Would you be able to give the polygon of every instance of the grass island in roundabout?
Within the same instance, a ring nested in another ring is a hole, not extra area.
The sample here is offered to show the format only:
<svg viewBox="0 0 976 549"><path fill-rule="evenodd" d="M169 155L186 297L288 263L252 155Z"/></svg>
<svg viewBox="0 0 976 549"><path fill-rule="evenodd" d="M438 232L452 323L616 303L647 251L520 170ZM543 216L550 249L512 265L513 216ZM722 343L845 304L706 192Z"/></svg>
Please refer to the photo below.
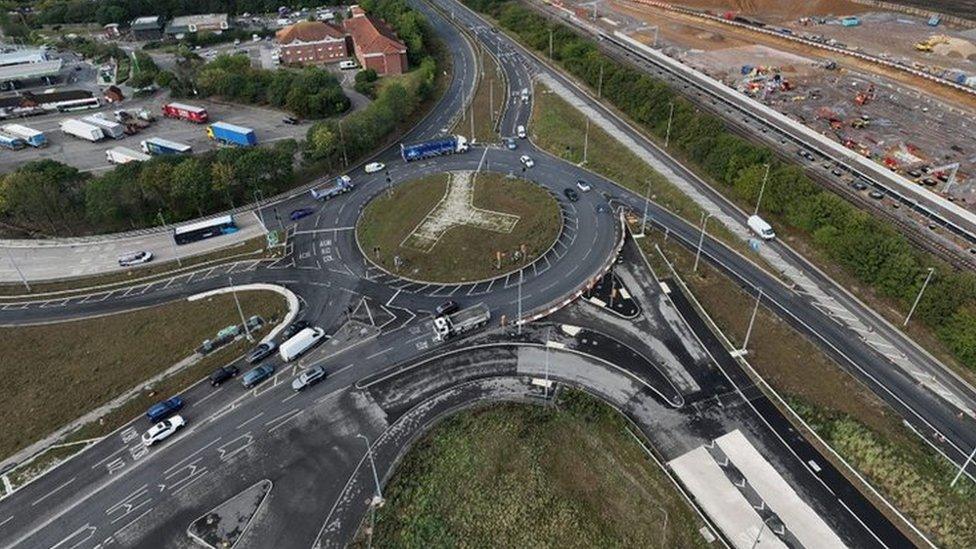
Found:
<svg viewBox="0 0 976 549"><path fill-rule="evenodd" d="M427 176L400 184L375 196L364 209L356 226L356 238L362 252L369 260L389 273L412 280L440 283L464 283L501 276L530 264L550 249L559 235L563 220L557 201L547 190L530 181L492 172L451 172Z"/></svg>

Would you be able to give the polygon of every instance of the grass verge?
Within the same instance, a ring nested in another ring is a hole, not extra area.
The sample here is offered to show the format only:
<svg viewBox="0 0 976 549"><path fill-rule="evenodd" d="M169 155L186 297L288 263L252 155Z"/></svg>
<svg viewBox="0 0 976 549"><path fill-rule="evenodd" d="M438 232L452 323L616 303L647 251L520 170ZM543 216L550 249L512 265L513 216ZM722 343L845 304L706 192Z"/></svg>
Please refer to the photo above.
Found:
<svg viewBox="0 0 976 549"><path fill-rule="evenodd" d="M750 339L748 361L755 369L826 442L866 478L881 493L939 545L949 547L976 547L976 487L970 482L960 482L954 490L948 487L954 472L945 460L936 454L903 424L898 414L807 339L769 310L760 307ZM639 242L658 273L670 272L652 246L658 244L720 329L737 347L743 340L755 299L723 274L704 263L700 264L697 275L692 273L693 253L655 233ZM867 496L897 525L901 522L884 504L866 492ZM906 529L906 534L918 544L925 544ZM846 474L846 467L838 462L838 468ZM861 484L852 477L855 486Z"/></svg>
<svg viewBox="0 0 976 549"><path fill-rule="evenodd" d="M407 454L384 492L388 502L379 510L372 544L382 547L526 547L542 545L555 547L706 547L698 531L704 524L657 465L651 461L628 432L625 419L605 404L580 392L565 391L555 409L519 404L504 404L458 413L439 424ZM361 533L355 545L365 546L365 537Z"/></svg>
<svg viewBox="0 0 976 549"><path fill-rule="evenodd" d="M466 109L455 124L453 131L463 135L471 135L478 143L490 143L499 141L499 135L495 130L495 124L507 99L505 82L500 68L495 60L478 41L474 52L479 58L482 69L470 108ZM474 115L474 131L472 135L472 110Z"/></svg>
<svg viewBox="0 0 976 549"><path fill-rule="evenodd" d="M492 232L472 226L456 226L448 229L428 253L400 245L444 196L447 186L448 175L444 174L431 175L393 188L391 192L378 196L366 206L357 226L357 237L364 252L374 261L388 270L409 278L438 282L464 282L492 277L529 263L547 250L555 240L561 227L561 218L557 202L545 189L526 180L509 178L498 173L484 172L476 176L473 202L476 207L520 216L512 233ZM398 270L394 263L394 256L399 256L403 262ZM516 252L521 253L521 245L525 245L525 255L516 260ZM503 253L499 270L497 252Z"/></svg>
<svg viewBox="0 0 976 549"><path fill-rule="evenodd" d="M0 456L7 456L45 436L191 355L201 342L226 326L240 322L232 296L226 295L193 302L179 301L136 311L70 322L0 329L0 353L6 366L0 379L0 393L6 395L0 404L0 419L5 427L0 432ZM206 357L194 366L154 387L154 394L142 395L121 408L122 414L112 416L126 420L139 413L144 405L178 391L202 376L204 372L240 354L245 347L245 342L238 342ZM279 295L268 292L240 292L239 296L245 316L258 315L274 323L284 315L285 303ZM113 430L113 422L103 421L100 429L90 429L78 440Z"/></svg>

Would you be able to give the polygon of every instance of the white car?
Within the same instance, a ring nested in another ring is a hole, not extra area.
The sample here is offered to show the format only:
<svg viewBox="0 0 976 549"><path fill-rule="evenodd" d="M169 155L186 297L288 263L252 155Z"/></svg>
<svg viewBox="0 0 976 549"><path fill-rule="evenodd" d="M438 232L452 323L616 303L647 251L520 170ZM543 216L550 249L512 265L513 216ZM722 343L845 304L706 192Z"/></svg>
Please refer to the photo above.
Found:
<svg viewBox="0 0 976 549"><path fill-rule="evenodd" d="M385 164L378 162L373 162L365 165L364 170L366 173L373 173L381 171L385 169Z"/></svg>
<svg viewBox="0 0 976 549"><path fill-rule="evenodd" d="M577 187L583 192L588 192L591 190L591 186L585 181L581 179L580 179L578 180L577 181Z"/></svg>
<svg viewBox="0 0 976 549"><path fill-rule="evenodd" d="M534 161L527 155L522 155L520 158L520 162L527 168L532 168L534 165Z"/></svg>
<svg viewBox="0 0 976 549"><path fill-rule="evenodd" d="M123 267L139 265L152 261L153 255L150 251L138 251L136 252L130 252L123 254L118 257L118 264Z"/></svg>
<svg viewBox="0 0 976 549"><path fill-rule="evenodd" d="M326 371L320 366L314 366L301 374L292 381L292 390L299 391L307 387L320 381L326 377Z"/></svg>
<svg viewBox="0 0 976 549"><path fill-rule="evenodd" d="M142 437L143 444L148 447L160 442L170 437L186 425L185 420L179 415L175 415L152 426Z"/></svg>
<svg viewBox="0 0 976 549"><path fill-rule="evenodd" d="M518 125L516 131L517 137L521 139L526 139L527 135L526 129L524 125Z"/></svg>

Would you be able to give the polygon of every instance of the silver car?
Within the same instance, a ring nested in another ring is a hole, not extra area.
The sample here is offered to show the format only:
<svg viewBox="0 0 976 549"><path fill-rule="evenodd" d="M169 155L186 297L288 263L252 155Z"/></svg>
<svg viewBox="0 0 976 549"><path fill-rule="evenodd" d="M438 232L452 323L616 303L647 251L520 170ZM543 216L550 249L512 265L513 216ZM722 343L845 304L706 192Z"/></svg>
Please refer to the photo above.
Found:
<svg viewBox="0 0 976 549"><path fill-rule="evenodd" d="M148 251L138 251L136 252L130 252L123 254L118 257L118 264L123 267L139 265L149 262L153 259L153 254Z"/></svg>
<svg viewBox="0 0 976 549"><path fill-rule="evenodd" d="M326 377L326 372L321 366L315 366L301 373L292 383L292 390L299 391L311 385L320 381Z"/></svg>

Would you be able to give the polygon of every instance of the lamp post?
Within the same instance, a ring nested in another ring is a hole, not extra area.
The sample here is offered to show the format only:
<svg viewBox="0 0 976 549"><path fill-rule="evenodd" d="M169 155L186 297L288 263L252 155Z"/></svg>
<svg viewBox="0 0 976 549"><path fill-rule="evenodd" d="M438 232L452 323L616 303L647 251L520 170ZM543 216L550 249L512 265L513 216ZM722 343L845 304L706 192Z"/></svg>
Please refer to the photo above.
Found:
<svg viewBox="0 0 976 549"><path fill-rule="evenodd" d="M763 296L763 292L762 288L760 288L754 308L752 313L750 319L746 334L741 348L740 353L745 354L746 350L751 334L760 303Z"/></svg>
<svg viewBox="0 0 976 549"><path fill-rule="evenodd" d="M10 262L16 271L29 294L31 292L31 288L26 278L18 265L14 259L13 255L10 249L11 248L7 248L7 252Z"/></svg>
<svg viewBox="0 0 976 549"><path fill-rule="evenodd" d="M712 217L712 213L704 214L703 212L700 236L698 246L696 252L695 260L693 268L693 272L697 272L697 267L699 263L702 246L705 232L706 224L709 218Z"/></svg>
<svg viewBox="0 0 976 549"><path fill-rule="evenodd" d="M176 248L175 235L174 233L174 237L171 243L173 250L174 255L177 261L180 268L182 268L182 263ZM158 217L160 220L162 225L165 227L167 223L160 208L157 213Z"/></svg>
<svg viewBox="0 0 976 549"><path fill-rule="evenodd" d="M756 205L754 211L754 215L758 215L758 211L759 209L770 170L770 165L768 162L765 166L765 173L762 181L760 190Z"/></svg>
<svg viewBox="0 0 976 549"><path fill-rule="evenodd" d="M370 462L375 485L375 494L371 502L374 507L382 504L384 500L383 499L381 489L370 443L368 438L360 432L356 436L363 439L366 445L366 451Z"/></svg>
<svg viewBox="0 0 976 549"><path fill-rule="evenodd" d="M923 293L929 283L934 271L934 268L930 267L926 278L905 320L902 327L908 326L907 325L921 299Z"/></svg>
<svg viewBox="0 0 976 549"><path fill-rule="evenodd" d="M248 325L242 310L237 294L236 288L233 283L231 276L228 276L228 282L238 311L246 334L246 338L249 342L253 342L253 338L250 332L250 329Z"/></svg>
<svg viewBox="0 0 976 549"><path fill-rule="evenodd" d="M670 134L672 125L674 108L674 104L673 101L669 103L670 107L667 127L666 134L665 149L669 147Z"/></svg>

